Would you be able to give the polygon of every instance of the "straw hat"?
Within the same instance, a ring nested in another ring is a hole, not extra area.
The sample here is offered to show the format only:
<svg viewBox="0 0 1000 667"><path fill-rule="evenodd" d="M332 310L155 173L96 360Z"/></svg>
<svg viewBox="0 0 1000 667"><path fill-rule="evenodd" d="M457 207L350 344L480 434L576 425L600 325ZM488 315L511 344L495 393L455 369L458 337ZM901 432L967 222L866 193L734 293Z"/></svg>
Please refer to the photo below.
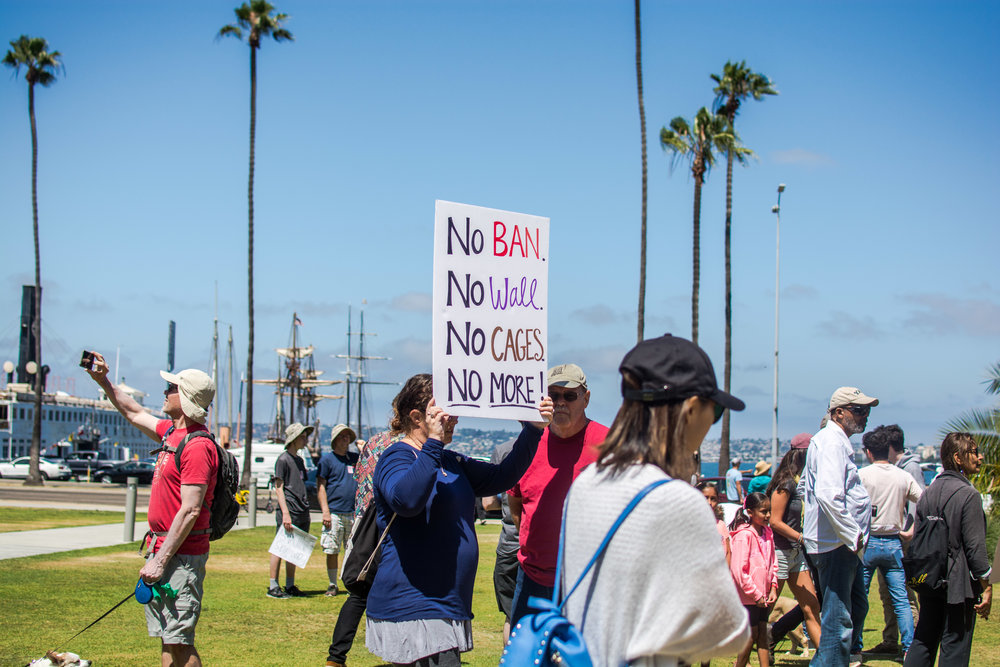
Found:
<svg viewBox="0 0 1000 667"><path fill-rule="evenodd" d="M766 474L771 468L771 464L762 460L757 462L754 471L754 476L758 476Z"/></svg>
<svg viewBox="0 0 1000 667"><path fill-rule="evenodd" d="M293 443L299 436L304 435L308 436L314 430L314 426L305 426L295 421L286 428L285 437L285 446L287 447Z"/></svg>

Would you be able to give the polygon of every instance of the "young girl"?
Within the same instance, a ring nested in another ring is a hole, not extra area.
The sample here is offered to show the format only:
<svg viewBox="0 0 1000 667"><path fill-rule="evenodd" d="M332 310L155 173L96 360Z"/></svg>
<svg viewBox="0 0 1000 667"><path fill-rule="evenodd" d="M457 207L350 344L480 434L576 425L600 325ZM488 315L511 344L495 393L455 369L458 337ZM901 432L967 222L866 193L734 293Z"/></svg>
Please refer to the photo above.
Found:
<svg viewBox="0 0 1000 667"><path fill-rule="evenodd" d="M778 597L777 568L772 531L769 526L770 514L770 503L767 496L759 492L749 494L730 525L732 533L732 552L730 569L741 599L748 613L751 632L751 638L737 659L736 667L744 667L748 664L751 651L756 642L760 667L769 667L769 656L767 634L768 611Z"/></svg>
<svg viewBox="0 0 1000 667"><path fill-rule="evenodd" d="M726 556L727 565L730 565L731 559L731 541L729 531L723 520L723 514L722 510L719 506L719 497L717 487L711 482L704 481L697 484L696 488L701 491L711 508L717 524L717 528L721 537Z"/></svg>

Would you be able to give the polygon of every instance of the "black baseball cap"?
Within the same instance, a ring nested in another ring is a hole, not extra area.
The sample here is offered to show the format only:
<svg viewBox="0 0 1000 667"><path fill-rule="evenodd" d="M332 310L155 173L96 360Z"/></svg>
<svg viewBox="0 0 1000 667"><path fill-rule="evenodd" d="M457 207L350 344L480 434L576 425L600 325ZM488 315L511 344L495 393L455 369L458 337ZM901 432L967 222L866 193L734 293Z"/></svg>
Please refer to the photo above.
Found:
<svg viewBox="0 0 1000 667"><path fill-rule="evenodd" d="M743 401L719 389L712 364L708 356L700 347L688 340L667 334L660 337L642 341L626 354L619 367L620 372L627 371L640 381L641 385L638 389L626 386L623 378L622 392L623 398L648 403L672 403L682 401L693 396L700 396L732 410L741 411L746 407Z"/></svg>

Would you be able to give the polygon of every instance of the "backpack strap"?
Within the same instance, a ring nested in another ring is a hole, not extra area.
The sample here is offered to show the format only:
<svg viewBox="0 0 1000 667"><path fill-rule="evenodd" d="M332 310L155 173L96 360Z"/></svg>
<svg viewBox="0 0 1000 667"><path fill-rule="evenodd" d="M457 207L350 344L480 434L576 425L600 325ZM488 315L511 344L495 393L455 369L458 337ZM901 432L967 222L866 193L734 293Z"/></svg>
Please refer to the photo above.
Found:
<svg viewBox="0 0 1000 667"><path fill-rule="evenodd" d="M671 478L653 482L642 488L622 511L610 528L600 545L571 588L560 601L561 578L563 562L566 522L566 514L568 507L568 495L567 501L564 505L557 560L557 567L555 583L552 601L552 607L558 609L560 614L568 598L576 589L606 549L614 535L628 516L644 497L650 493L653 489L675 480Z"/></svg>
<svg viewBox="0 0 1000 667"><path fill-rule="evenodd" d="M180 472L180 459L183 449L189 441L196 437L204 437L210 440L218 447L218 444L213 434L206 429L194 431L187 433L180 443L175 447L167 446L167 437L176 429L172 424L165 433L163 437L161 447L150 453L157 453L161 451L174 454L174 461L179 474ZM188 535L210 534L212 531L211 527L204 529L190 531ZM164 531L160 532L148 531L147 536L150 535L157 537L165 536L168 532ZM206 505L206 509L210 509Z"/></svg>

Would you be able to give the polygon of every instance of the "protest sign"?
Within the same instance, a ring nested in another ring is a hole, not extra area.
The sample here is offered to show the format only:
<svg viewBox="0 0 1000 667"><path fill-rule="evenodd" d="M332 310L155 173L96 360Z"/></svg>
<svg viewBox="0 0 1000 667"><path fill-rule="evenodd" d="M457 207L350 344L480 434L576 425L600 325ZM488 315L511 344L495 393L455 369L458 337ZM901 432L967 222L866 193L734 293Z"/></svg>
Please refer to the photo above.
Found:
<svg viewBox="0 0 1000 667"><path fill-rule="evenodd" d="M292 525L292 531L286 531L283 527L279 527L269 549L270 553L300 568L305 568L316 542L317 538Z"/></svg>
<svg viewBox="0 0 1000 667"><path fill-rule="evenodd" d="M435 211L433 294L433 391L436 403L452 415L538 421L537 405L546 392L547 336L548 218L437 200Z"/></svg>

